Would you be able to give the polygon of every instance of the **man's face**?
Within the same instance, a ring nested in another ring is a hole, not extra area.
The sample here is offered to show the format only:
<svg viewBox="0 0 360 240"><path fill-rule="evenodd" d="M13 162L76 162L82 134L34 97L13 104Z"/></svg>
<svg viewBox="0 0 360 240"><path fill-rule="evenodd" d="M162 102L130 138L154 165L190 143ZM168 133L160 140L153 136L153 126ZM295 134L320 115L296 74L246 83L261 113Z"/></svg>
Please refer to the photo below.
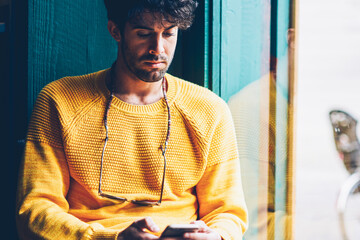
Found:
<svg viewBox="0 0 360 240"><path fill-rule="evenodd" d="M145 82L155 82L160 80L163 78L169 67L173 58L177 41L178 27L162 19L160 14L143 13L138 19L126 23L125 25L120 44L123 60L127 67L136 77Z"/></svg>

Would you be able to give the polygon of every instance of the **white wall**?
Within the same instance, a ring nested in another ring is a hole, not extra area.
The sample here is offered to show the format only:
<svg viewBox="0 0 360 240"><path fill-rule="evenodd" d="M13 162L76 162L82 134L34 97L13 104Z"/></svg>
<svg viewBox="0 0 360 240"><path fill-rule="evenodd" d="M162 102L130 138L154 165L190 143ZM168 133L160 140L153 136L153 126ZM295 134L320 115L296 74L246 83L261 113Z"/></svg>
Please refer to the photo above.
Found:
<svg viewBox="0 0 360 240"><path fill-rule="evenodd" d="M341 185L348 175L338 157L335 148L328 112L333 109L341 109L350 113L360 121L360 0L299 0L299 35L297 117L297 149L296 200L295 235L297 240L304 239L321 239L334 240L341 239L335 208L337 194Z"/></svg>

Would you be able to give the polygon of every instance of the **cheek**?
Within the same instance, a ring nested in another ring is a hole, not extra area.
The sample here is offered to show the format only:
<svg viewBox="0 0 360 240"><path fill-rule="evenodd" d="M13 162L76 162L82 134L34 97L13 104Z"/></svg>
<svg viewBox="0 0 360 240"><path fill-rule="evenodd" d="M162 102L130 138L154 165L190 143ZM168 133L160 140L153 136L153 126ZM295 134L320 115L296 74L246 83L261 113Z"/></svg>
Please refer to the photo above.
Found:
<svg viewBox="0 0 360 240"><path fill-rule="evenodd" d="M173 55L175 51L177 43L177 40L173 40L173 41L168 42L167 49L167 54L169 55Z"/></svg>
<svg viewBox="0 0 360 240"><path fill-rule="evenodd" d="M145 48L144 44L133 44L129 43L131 44L126 44L124 49L125 51L125 55L133 60L135 60L139 58L147 53L146 50L146 46Z"/></svg>

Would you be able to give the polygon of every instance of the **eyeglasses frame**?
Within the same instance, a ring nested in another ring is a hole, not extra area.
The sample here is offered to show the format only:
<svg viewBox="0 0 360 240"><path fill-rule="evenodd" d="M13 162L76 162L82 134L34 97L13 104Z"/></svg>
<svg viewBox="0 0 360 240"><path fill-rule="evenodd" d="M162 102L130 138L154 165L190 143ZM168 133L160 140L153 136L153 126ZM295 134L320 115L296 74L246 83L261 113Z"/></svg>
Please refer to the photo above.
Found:
<svg viewBox="0 0 360 240"><path fill-rule="evenodd" d="M166 94L166 81L164 76L162 82L162 88L163 94L167 109L168 115L168 122L166 138L163 146L161 146L162 155L164 159L164 164L162 181L161 188L160 199L156 202L149 201L145 200L141 201L137 200L133 200L129 201L128 199L104 193L101 188L102 184L103 166L105 151L109 138L109 131L107 122L108 118L108 114L112 101L114 97L114 80L113 82L114 76L114 68L115 62L110 70L111 86L111 90L109 98L105 109L104 120L104 125L106 134L103 148L101 158L100 173L99 182L98 195L109 199L123 201L131 202L138 205L143 206L160 206L162 201L164 189L166 169L166 152L169 140L171 127L171 115L170 108Z"/></svg>

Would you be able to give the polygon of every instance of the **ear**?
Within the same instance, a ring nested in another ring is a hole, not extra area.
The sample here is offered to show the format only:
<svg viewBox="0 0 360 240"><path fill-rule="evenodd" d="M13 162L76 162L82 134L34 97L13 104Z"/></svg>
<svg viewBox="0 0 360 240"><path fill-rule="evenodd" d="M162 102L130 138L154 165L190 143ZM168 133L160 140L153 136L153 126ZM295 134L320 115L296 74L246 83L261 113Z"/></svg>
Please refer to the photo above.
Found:
<svg viewBox="0 0 360 240"><path fill-rule="evenodd" d="M122 41L121 40L121 35L120 31L117 26L113 21L109 20L108 23L108 30L112 37L118 42Z"/></svg>

